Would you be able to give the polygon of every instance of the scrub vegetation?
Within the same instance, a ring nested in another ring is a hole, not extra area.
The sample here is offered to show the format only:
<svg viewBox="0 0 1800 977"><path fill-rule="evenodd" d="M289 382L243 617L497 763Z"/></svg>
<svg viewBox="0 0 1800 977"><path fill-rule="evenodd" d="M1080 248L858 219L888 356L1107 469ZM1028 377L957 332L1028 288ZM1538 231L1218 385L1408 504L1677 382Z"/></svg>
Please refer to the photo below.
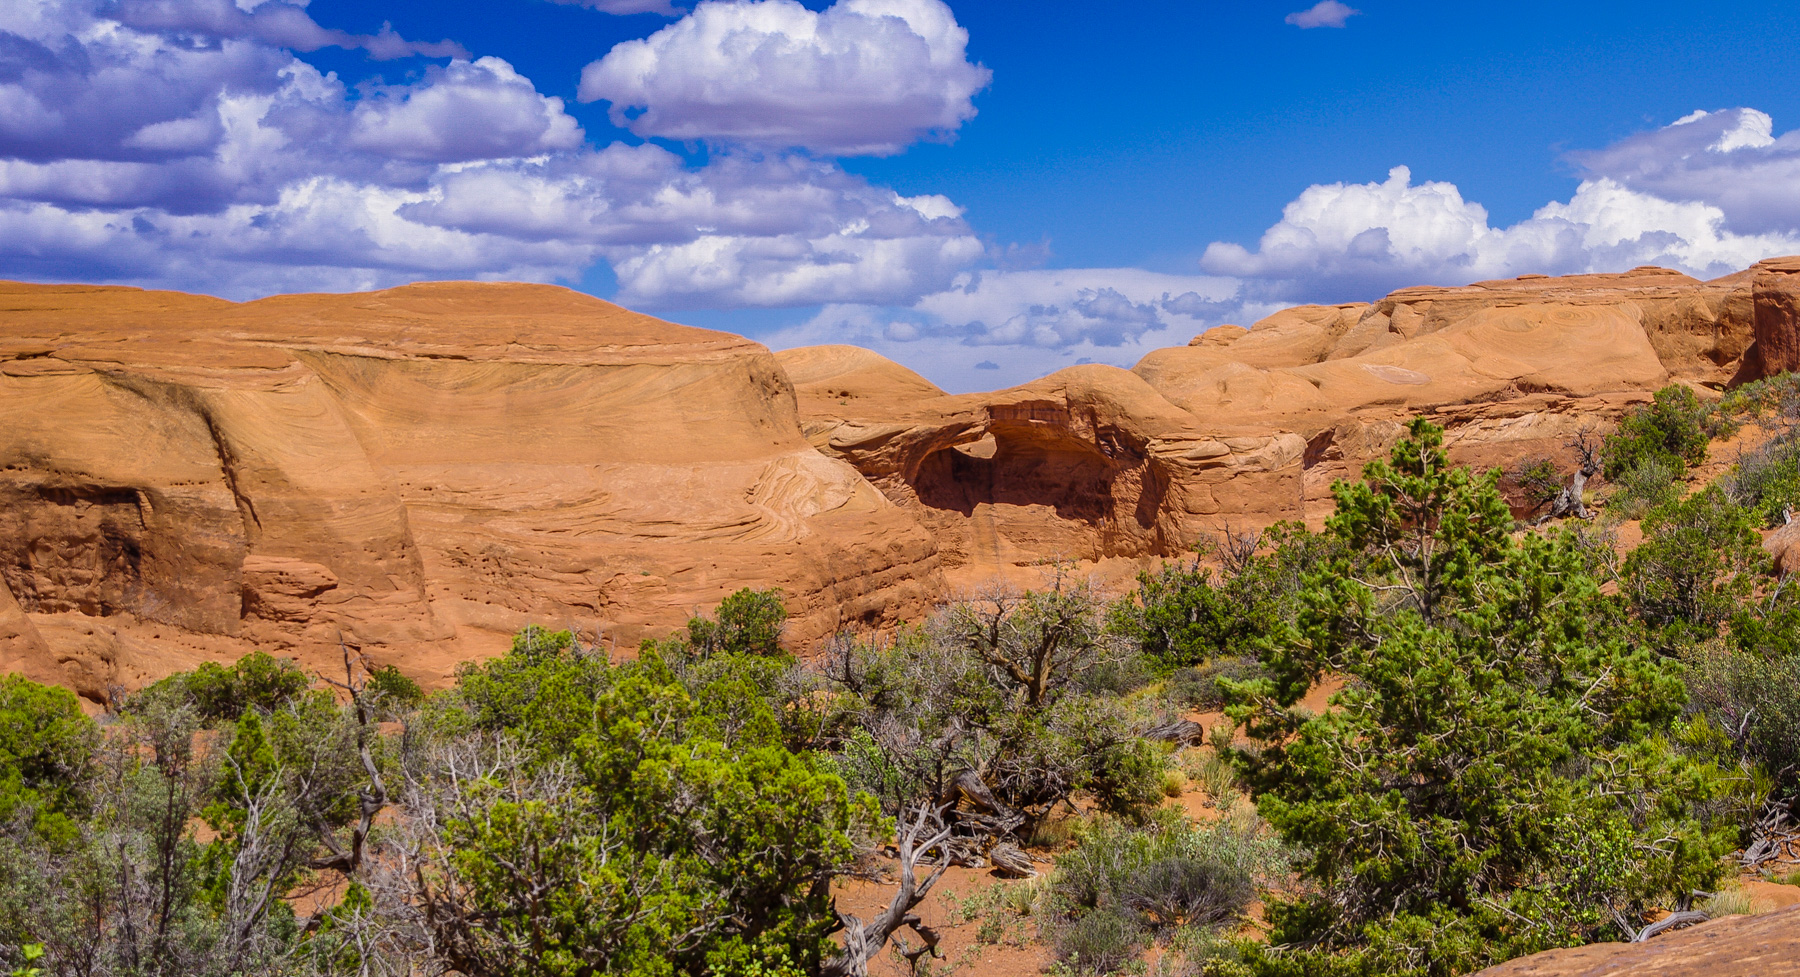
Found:
<svg viewBox="0 0 1800 977"><path fill-rule="evenodd" d="M1416 420L1388 457L1335 488L1337 512L1319 533L1292 524L1207 542L1195 559L1167 564L1110 607L1067 572L1033 592L982 592L892 634L839 636L808 662L784 649L781 595L747 590L623 661L567 631L523 630L504 657L463 667L451 688L432 693L348 653L341 674L312 676L265 654L172 676L90 720L68 691L0 678L0 968L24 974L854 975L878 959L928 971L940 935L915 912L952 863L1019 877L983 908L1000 932L1042 942L1066 974L1131 971L1155 945L1165 972L1220 976L1456 975L1537 950L1645 936L1667 912L1700 919L1730 877L1792 819L1800 777L1800 591L1771 575L1756 532L1793 505L1800 394L1773 380L1708 406L1683 387L1662 391L1597 450L1613 492L1598 518L1518 523L1494 473L1451 466L1438 428ZM1682 479L1715 438L1748 416L1775 434L1715 484L1689 493ZM840 910L837 888L852 878L884 878L891 901L870 920ZM1643 518L1644 542L1620 561L1599 523L1627 510ZM1527 474L1539 505L1558 495L1555 464L1539 459ZM1167 802L1193 785L1218 812L1203 824Z"/></svg>

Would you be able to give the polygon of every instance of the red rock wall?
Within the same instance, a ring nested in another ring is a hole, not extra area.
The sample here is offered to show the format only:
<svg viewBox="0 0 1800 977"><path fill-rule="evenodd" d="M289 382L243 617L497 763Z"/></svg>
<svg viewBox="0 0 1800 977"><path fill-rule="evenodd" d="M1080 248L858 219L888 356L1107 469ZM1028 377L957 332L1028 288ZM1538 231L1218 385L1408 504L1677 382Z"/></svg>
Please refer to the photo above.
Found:
<svg viewBox="0 0 1800 977"><path fill-rule="evenodd" d="M0 288L10 307L0 321L0 527L0 654L98 698L191 665L260 648L328 666L344 644L430 680L443 680L459 660L496 653L523 624L575 627L630 649L743 586L783 587L793 619L789 637L805 646L840 626L919 615L938 588L936 546L916 518L889 502L851 467L818 454L804 441L787 377L763 347L731 336L658 322L559 288L449 284L354 296L283 297L245 305L125 289Z"/></svg>

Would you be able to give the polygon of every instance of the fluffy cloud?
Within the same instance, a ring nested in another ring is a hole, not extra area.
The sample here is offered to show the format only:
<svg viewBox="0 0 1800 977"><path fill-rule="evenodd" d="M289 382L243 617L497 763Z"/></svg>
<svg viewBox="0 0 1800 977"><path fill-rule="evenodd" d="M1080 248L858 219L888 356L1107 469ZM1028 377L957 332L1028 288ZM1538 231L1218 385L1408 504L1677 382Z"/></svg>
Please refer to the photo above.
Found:
<svg viewBox="0 0 1800 977"><path fill-rule="evenodd" d="M966 60L967 34L941 0L842 0L818 14L791 0L728 3L708 0L688 16L645 39L622 43L583 70L578 97L583 101L609 100L612 121L640 135L782 148L799 147L833 155L892 154L920 138L945 138L976 113L971 97L988 84L991 72Z"/></svg>
<svg viewBox="0 0 1800 977"><path fill-rule="evenodd" d="M1668 200L1706 202L1724 214L1726 227L1734 232L1753 234L1800 227L1800 131L1773 136L1773 119L1756 109L1742 108L1711 112L1697 111L1663 128L1637 134L1599 151L1572 154L1588 176L1603 179Z"/></svg>
<svg viewBox="0 0 1800 977"><path fill-rule="evenodd" d="M1800 251L1800 234L1790 230L1747 235L1729 229L1723 209L1703 200L1670 200L1634 189L1607 176L1582 182L1569 201L1546 204L1529 219L1505 228L1490 227L1485 207L1465 200L1454 184L1431 181L1414 185L1407 167L1395 167L1383 183L1314 185L1284 208L1282 220L1264 233L1255 252L1233 243L1209 244L1200 264L1206 271L1276 284L1269 294L1323 300L1379 293L1409 283L1457 284L1530 272L1559 274L1623 270L1640 264L1660 264L1708 278L1738 270L1765 256Z"/></svg>
<svg viewBox="0 0 1800 977"><path fill-rule="evenodd" d="M0 157L43 162L70 158L141 161L159 161L209 152L223 135L217 118L220 99L238 94L269 93L280 86L279 71L293 59L279 50L236 40L199 48L156 41L129 31L112 31L74 4L20 4L0 6Z"/></svg>
<svg viewBox="0 0 1800 977"><path fill-rule="evenodd" d="M562 99L540 95L530 81L517 74L507 62L491 56L472 61L454 61L446 68L431 67L423 84L374 88L356 103L348 144L356 149L398 159L450 162L520 156L580 148L585 136L573 119L565 113Z"/></svg>
<svg viewBox="0 0 1800 977"><path fill-rule="evenodd" d="M901 197L818 160L775 153L720 151L699 168L653 145L592 147L562 104L496 57L424 65L408 84L348 86L274 46L284 36L301 48L320 39L311 20L291 2L220 6L212 0L108 5L99 0L0 7L0 273L10 277L120 281L245 297L279 290L371 288L422 278L574 279L601 259L614 264L624 301L659 307L909 301L944 284L984 254L953 203L939 196Z"/></svg>
<svg viewBox="0 0 1800 977"><path fill-rule="evenodd" d="M1324 27L1333 28L1344 28L1348 18L1362 12L1336 0L1323 0L1307 10L1288 14L1284 19L1285 23L1307 29Z"/></svg>

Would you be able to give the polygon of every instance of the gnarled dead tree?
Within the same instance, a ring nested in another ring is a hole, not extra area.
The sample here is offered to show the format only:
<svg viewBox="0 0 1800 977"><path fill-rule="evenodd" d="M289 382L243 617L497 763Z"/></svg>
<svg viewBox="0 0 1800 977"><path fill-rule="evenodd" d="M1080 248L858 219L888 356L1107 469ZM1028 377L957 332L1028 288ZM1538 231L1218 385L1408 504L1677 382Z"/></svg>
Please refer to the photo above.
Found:
<svg viewBox="0 0 1800 977"><path fill-rule="evenodd" d="M1099 628L1092 591L1085 582L1074 582L1059 572L1048 589L1021 593L994 587L948 609L943 625L949 638L1022 693L1027 710L1041 709L1062 688L1101 660L1097 652Z"/></svg>
<svg viewBox="0 0 1800 977"><path fill-rule="evenodd" d="M1540 525L1552 519L1563 518L1573 515L1583 520L1593 519L1593 514L1585 505L1584 495L1586 481L1601 470L1601 441L1591 431L1583 429L1564 445L1577 453L1578 465L1571 477L1570 484L1562 489L1552 501L1548 511L1536 521Z"/></svg>
<svg viewBox="0 0 1800 977"><path fill-rule="evenodd" d="M844 932L843 949L824 962L821 972L826 977L867 977L869 961L903 928L911 929L922 941L921 946L903 951L910 964L928 952L935 956L940 935L913 911L937 883L950 864L950 859L940 857L934 870L921 883L917 878L917 866L926 853L945 844L950 838L952 829L944 820L945 809L921 804L897 832L898 859L900 864L899 887L886 910L866 924L854 914L839 913Z"/></svg>
<svg viewBox="0 0 1800 977"><path fill-rule="evenodd" d="M376 817L389 806L390 796L380 769L372 753L372 746L379 734L366 676L369 671L366 660L353 661L348 647L340 640L346 678L342 683L329 679L323 680L347 694L354 713L356 746L359 759L369 783L357 789L358 819L349 827L348 838L340 841L335 830L321 818L314 819L320 844L326 849L327 855L310 860L309 868L334 870L352 878L363 863L366 843ZM365 677L359 680L357 674L359 664Z"/></svg>

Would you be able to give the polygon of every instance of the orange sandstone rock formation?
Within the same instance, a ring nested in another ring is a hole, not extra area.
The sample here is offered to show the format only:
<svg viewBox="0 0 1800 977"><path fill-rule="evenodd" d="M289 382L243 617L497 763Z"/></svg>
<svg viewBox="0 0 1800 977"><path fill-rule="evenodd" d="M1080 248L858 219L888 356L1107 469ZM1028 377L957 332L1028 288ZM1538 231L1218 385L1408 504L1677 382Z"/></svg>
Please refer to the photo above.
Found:
<svg viewBox="0 0 1800 977"><path fill-rule="evenodd" d="M1800 904L1760 914L1729 916L1660 935L1642 943L1606 943L1544 952L1516 959L1479 972L1474 977L1693 977L1793 977L1800 974Z"/></svg>
<svg viewBox="0 0 1800 977"><path fill-rule="evenodd" d="M1407 418L1423 412L1446 426L1453 459L1482 466L1560 452L1572 434L1604 427L1671 379L1713 389L1800 365L1800 257L1704 283L1663 269L1400 290L1375 303L1298 307L1149 354L1131 370L1088 364L1004 391L952 396L878 354L846 346L770 352L740 337L668 324L558 287L463 283L420 285L367 294L282 296L246 303L124 288L0 284L0 668L70 685L94 700L206 659L228 659L256 647L328 665L344 643L431 680L461 660L496 652L523 623L583 627L630 645L745 586L779 586L788 594L792 642L803 651L835 628L918 616L952 584L1062 558L1130 567L1185 551L1201 533L1326 515L1330 483L1391 446Z"/></svg>
<svg viewBox="0 0 1800 977"><path fill-rule="evenodd" d="M1457 288L1409 287L1376 302L1285 309L1249 327L1217 326L1185 346L1152 351L1130 371L1098 366L1076 367L1029 384L989 394L942 396L916 375L865 351L826 347L777 353L794 378L808 437L826 454L851 462L894 501L918 513L938 536L947 565L987 570L1058 557L1086 560L1178 554L1200 534L1291 519L1320 520L1330 509L1329 485L1389 448L1410 416L1424 412L1446 426L1453 459L1470 464L1497 465L1528 455L1564 455L1566 442L1583 429L1604 431L1622 410L1674 379L1713 389L1782 369L1800 352L1800 259L1777 259L1712 283L1654 267L1616 275L1530 276Z"/></svg>
<svg viewBox="0 0 1800 977"><path fill-rule="evenodd" d="M495 652L527 622L597 629L628 646L745 585L783 587L803 643L846 623L917 614L937 588L935 547L914 516L892 504L848 465L814 452L802 435L788 378L765 348L735 336L668 324L558 287L446 283L364 294L284 296L246 303L120 288L0 286L0 630L0 659L98 698L207 658L230 657L254 646L327 664L343 642L425 677L441 676L459 659Z"/></svg>

